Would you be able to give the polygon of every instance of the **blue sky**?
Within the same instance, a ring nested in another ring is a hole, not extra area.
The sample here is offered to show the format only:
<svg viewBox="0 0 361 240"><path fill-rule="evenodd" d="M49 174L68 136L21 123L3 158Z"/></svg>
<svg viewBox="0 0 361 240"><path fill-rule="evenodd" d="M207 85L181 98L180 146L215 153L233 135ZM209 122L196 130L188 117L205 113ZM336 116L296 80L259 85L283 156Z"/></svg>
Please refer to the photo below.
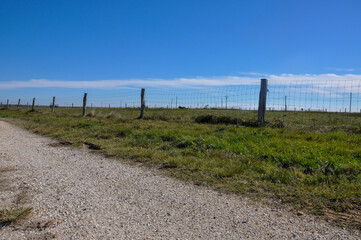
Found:
<svg viewBox="0 0 361 240"><path fill-rule="evenodd" d="M361 13L361 1L355 0L286 0L262 0L247 1L235 0L215 1L187 0L177 1L173 0L85 1L34 1L0 0L0 99L33 94L45 96L57 93L65 95L76 94L80 91L92 91L100 94L108 89L117 89L127 87L187 87L197 85L213 86L242 84L251 80L258 81L261 76L290 83L296 79L314 81L326 77L331 80L358 81L361 77Z"/></svg>

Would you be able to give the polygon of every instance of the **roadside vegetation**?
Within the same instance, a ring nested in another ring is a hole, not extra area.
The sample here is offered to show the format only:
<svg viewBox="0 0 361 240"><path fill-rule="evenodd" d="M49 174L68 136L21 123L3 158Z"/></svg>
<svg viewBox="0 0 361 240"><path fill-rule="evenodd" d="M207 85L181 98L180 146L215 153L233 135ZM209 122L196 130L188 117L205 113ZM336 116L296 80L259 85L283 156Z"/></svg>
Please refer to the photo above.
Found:
<svg viewBox="0 0 361 240"><path fill-rule="evenodd" d="M219 191L240 194L259 200L274 199L274 203L290 206L296 210L315 214L345 227L361 230L361 114L298 112L267 112L268 123L258 127L255 111L224 110L158 109L146 109L146 117L140 121L136 119L139 113L139 109L88 109L88 116L82 117L80 108L57 108L55 114L51 113L49 108L39 108L32 113L26 108L19 109L0 109L0 117L9 118L13 122L34 132L55 138L66 144L71 144L76 147L85 145L104 155L158 169L171 176L200 185L207 185Z"/></svg>
<svg viewBox="0 0 361 240"><path fill-rule="evenodd" d="M32 208L27 206L25 206L19 202L15 202L8 206L4 206L0 207L0 229L5 226L15 223L27 217L31 214L32 210ZM10 186L9 181L6 175L9 172L14 170L12 169L4 168L0 166L0 195L2 191L13 191ZM20 192L17 197L18 197L18 199L22 198L22 194Z"/></svg>
<svg viewBox="0 0 361 240"><path fill-rule="evenodd" d="M22 219L26 218L31 212L32 209L29 207L14 207L10 208L0 209L0 227L3 226L13 223L17 222Z"/></svg>

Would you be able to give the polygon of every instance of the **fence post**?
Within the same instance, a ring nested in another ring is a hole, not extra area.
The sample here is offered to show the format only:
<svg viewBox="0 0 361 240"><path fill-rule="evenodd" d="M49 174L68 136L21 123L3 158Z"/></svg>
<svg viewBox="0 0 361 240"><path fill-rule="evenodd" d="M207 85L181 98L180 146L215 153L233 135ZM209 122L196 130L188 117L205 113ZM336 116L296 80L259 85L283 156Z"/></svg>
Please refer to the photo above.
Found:
<svg viewBox="0 0 361 240"><path fill-rule="evenodd" d="M267 90L268 80L266 79L261 79L261 85L259 98L258 115L258 122L261 124L265 122L266 103L267 95Z"/></svg>
<svg viewBox="0 0 361 240"><path fill-rule="evenodd" d="M9 106L9 99L7 99L7 105L6 107L8 110Z"/></svg>
<svg viewBox="0 0 361 240"><path fill-rule="evenodd" d="M20 107L21 99L19 97L17 108L18 110Z"/></svg>
<svg viewBox="0 0 361 240"><path fill-rule="evenodd" d="M86 109L87 97L87 93L84 93L83 102L83 116L86 116Z"/></svg>
<svg viewBox="0 0 361 240"><path fill-rule="evenodd" d="M36 98L33 98L32 107L32 111L34 111Z"/></svg>
<svg viewBox="0 0 361 240"><path fill-rule="evenodd" d="M351 113L352 97L352 93L350 93L350 105L349 112Z"/></svg>
<svg viewBox="0 0 361 240"><path fill-rule="evenodd" d="M145 93L145 89L143 87L141 90L141 107L139 119L142 119L144 117L145 105L145 101L144 97Z"/></svg>
<svg viewBox="0 0 361 240"><path fill-rule="evenodd" d="M52 109L52 113L54 113L55 109L55 95L53 98Z"/></svg>

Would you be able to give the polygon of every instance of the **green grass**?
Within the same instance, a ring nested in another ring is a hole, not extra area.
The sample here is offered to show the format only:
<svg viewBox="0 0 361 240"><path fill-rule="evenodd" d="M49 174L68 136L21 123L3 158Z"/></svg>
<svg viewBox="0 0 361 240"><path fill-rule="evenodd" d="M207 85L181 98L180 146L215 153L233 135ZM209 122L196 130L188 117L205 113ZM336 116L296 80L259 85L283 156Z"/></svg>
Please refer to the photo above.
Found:
<svg viewBox="0 0 361 240"><path fill-rule="evenodd" d="M72 141L76 147L86 143L99 147L98 152L124 161L139 163L149 167L155 167L174 177L200 185L206 185L222 191L249 196L255 199L274 199L280 204L291 206L295 209L313 213L332 220L337 224L361 230L361 114L301 112L267 112L267 123L261 127L256 124L257 113L253 111L223 110L202 109L198 110L182 109L146 109L146 119L136 120L140 109L88 109L89 116L82 118L80 108L57 108L55 114L51 114L49 108L38 108L34 113L24 109L18 109L0 110L0 116L20 120L15 122L32 131L64 141Z"/></svg>

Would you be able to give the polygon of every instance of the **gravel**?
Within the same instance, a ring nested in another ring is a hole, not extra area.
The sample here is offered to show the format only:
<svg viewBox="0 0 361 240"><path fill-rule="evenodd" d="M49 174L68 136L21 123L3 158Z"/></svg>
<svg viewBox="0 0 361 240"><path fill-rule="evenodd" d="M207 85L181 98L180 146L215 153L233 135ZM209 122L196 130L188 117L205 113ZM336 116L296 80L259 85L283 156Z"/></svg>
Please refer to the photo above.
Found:
<svg viewBox="0 0 361 240"><path fill-rule="evenodd" d="M166 177L157 175L157 170L150 170L125 164L119 161L92 154L86 150L50 146L55 141L18 128L4 121L0 121L0 167L17 169L7 174L16 190L12 191L0 191L0 199L14 198L14 192L26 189L29 196L27 204L33 207L33 213L29 219L17 225L6 226L0 229L0 239L46 239L50 238L63 239L361 239L358 232L351 233L344 229L333 226L326 222L304 214L298 216L285 209L277 209L253 202L247 198L219 193L209 189L185 183Z"/></svg>

